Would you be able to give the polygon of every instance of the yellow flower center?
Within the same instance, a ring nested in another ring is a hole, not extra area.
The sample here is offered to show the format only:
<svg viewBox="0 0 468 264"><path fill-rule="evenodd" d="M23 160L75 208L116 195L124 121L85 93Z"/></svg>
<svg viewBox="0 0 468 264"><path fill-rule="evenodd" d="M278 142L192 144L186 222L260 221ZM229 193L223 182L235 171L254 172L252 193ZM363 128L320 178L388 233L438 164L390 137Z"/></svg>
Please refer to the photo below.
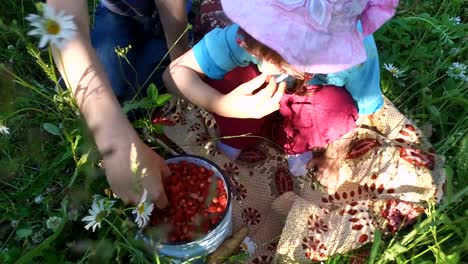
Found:
<svg viewBox="0 0 468 264"><path fill-rule="evenodd" d="M145 207L144 203L142 204L138 207L138 212L140 215L144 213L145 209Z"/></svg>
<svg viewBox="0 0 468 264"><path fill-rule="evenodd" d="M61 28L59 24L54 20L50 19L47 19L44 24L46 32L51 35L56 35L60 32Z"/></svg>

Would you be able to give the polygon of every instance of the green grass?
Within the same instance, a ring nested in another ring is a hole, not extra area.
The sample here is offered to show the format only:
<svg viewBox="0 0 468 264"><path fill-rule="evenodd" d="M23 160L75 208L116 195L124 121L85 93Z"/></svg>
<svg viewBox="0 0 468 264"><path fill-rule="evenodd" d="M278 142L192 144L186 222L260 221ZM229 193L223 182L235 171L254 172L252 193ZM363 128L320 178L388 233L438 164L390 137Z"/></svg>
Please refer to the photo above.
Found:
<svg viewBox="0 0 468 264"><path fill-rule="evenodd" d="M10 128L10 135L0 135L0 263L94 263L98 262L143 263L163 263L168 261L147 253L141 242L135 240L134 225L121 205L117 206L97 233L85 231L80 220L87 212L94 193L102 194L106 184L103 172L99 165L99 156L67 91L59 96L54 90L55 71L46 50L37 50L36 40L27 36L28 26L24 19L25 15L35 12L34 1L1 0L0 8L0 123ZM425 1L401 1L397 16L375 34L382 66L388 62L405 72L397 79L382 67L382 89L387 97L429 135L436 151L446 157L447 191L443 204L433 209L413 227L402 231L392 238L382 238L367 247L370 251L369 263L461 263L468 258L468 134L468 81L448 76L447 70L455 62L468 64L467 31L468 4L461 0L429 0ZM346 263L354 253L331 258L327 263ZM46 221L55 215L63 220L53 228L47 228ZM449 18L460 16L461 24L454 23ZM38 204L34 201L39 195L43 198ZM96 1L89 1L91 7Z"/></svg>

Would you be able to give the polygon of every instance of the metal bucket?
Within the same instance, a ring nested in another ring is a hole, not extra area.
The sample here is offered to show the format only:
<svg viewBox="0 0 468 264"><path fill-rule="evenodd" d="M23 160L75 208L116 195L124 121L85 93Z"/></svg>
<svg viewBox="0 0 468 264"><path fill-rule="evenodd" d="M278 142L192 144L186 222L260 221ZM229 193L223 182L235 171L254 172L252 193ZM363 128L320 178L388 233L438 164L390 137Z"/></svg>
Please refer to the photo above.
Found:
<svg viewBox="0 0 468 264"><path fill-rule="evenodd" d="M190 162L204 167L213 171L215 176L223 181L227 196L227 207L223 214L222 219L215 227L204 236L194 241L187 243L163 243L155 244L155 241L150 241L146 236L145 240L152 245L156 245L155 249L162 255L173 257L178 259L185 260L201 256L204 256L209 254L216 250L224 240L232 235L232 200L231 189L229 181L217 166L217 165L210 161L201 157L190 155L181 155L172 157L166 160L167 163L178 163L182 161Z"/></svg>

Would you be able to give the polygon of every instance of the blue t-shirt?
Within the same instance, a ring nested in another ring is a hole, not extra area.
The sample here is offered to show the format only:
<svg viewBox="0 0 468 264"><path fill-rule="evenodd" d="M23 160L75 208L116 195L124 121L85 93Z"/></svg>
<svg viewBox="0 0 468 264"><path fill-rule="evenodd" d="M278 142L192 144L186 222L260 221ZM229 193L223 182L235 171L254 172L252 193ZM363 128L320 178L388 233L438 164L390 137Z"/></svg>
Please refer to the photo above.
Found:
<svg viewBox="0 0 468 264"><path fill-rule="evenodd" d="M373 37L370 35L363 39L368 59L363 63L347 70L331 74L316 74L310 83L313 84L326 84L345 87L351 95L356 103L360 114L371 114L380 109L383 105L383 97L380 88L380 70L377 50ZM236 42L239 26L234 24L222 29L218 28L211 31L198 43L193 48L194 55L197 62L205 75L212 79L222 79L226 73L239 66L244 67L251 63L259 63L256 59L244 49Z"/></svg>

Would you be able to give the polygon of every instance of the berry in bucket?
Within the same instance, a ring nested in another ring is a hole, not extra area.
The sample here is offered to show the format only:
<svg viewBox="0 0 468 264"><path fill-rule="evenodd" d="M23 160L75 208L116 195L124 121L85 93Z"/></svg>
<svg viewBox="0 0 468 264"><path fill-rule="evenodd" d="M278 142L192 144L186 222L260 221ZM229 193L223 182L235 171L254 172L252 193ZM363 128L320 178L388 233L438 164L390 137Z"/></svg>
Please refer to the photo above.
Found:
<svg viewBox="0 0 468 264"><path fill-rule="evenodd" d="M151 225L166 227L168 231L167 239L162 243L173 244L182 244L203 239L211 232L215 232L220 223L226 216L229 200L228 190L226 181L216 167L208 166L196 158L193 157L189 159L168 160L168 165L172 174L163 180L169 203L168 207L163 210L154 209L151 218Z"/></svg>

